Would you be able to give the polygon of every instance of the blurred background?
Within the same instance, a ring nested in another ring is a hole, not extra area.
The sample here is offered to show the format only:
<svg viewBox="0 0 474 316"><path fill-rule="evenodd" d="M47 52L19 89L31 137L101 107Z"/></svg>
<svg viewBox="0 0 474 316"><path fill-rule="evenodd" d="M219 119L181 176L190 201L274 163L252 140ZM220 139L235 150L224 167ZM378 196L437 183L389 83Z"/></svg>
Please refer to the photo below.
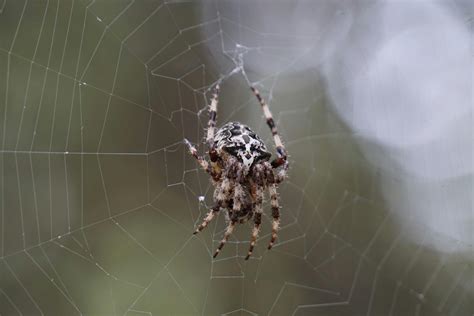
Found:
<svg viewBox="0 0 474 316"><path fill-rule="evenodd" d="M473 218L472 26L473 7L471 1L308 1L268 1L0 0L0 315L474 315ZM282 223L277 246L266 251L270 223L266 214L254 257L245 262L251 226L241 224L217 259L211 257L226 224L222 215L198 236L191 235L212 203L213 186L184 148L183 138L189 139L205 154L204 138L210 94L215 83L222 82L217 125L236 120L251 126L274 149L259 105L247 86L256 85L268 101L290 156L289 179L280 186Z"/></svg>

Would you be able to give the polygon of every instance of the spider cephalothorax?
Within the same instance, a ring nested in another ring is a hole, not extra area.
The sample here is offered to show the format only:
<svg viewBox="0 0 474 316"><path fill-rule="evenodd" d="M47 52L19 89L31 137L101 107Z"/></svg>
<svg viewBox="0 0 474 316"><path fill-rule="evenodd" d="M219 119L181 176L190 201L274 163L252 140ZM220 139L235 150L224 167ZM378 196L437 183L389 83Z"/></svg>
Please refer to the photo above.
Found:
<svg viewBox="0 0 474 316"><path fill-rule="evenodd" d="M271 249L276 239L279 226L279 206L277 190L277 185L285 179L288 168L286 151L279 137L275 124L268 106L255 88L251 87L262 107L267 123L271 130L276 147L277 158L269 162L271 156L261 138L247 126L238 122L229 122L215 132L219 86L217 85L209 108L210 118L208 123L207 142L209 149L210 163L198 155L197 150L189 141L185 140L190 152L198 161L202 168L212 176L214 187L214 205L208 213L206 217L195 231L197 233L204 229L221 209L227 209L226 218L228 225L223 238L214 255L216 257L232 233L236 223L243 223L253 217L254 223L249 249L246 259L251 255L259 233L262 218L264 193L267 189L270 195L272 212L272 233L268 249Z"/></svg>

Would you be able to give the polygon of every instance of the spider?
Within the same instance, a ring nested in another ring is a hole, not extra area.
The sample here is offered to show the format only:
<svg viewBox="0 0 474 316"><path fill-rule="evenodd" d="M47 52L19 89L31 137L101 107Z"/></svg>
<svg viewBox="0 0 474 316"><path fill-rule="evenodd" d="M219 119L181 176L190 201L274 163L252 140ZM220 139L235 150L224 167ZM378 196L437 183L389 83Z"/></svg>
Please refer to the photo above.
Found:
<svg viewBox="0 0 474 316"><path fill-rule="evenodd" d="M204 219L194 232L195 235L204 229L221 209L225 209L227 226L223 238L214 254L214 258L218 255L231 235L237 223L245 223L253 217L254 225L251 236L250 246L245 261L251 256L259 234L263 210L263 203L265 188L269 191L272 213L272 231L268 249L270 250L276 241L280 218L280 210L277 186L286 178L289 165L286 150L282 143L275 124L268 106L256 88L250 87L261 105L267 124L271 130L276 148L277 157L270 162L271 153L267 149L260 137L247 126L239 122L230 122L224 125L215 132L216 126L219 85L217 83L209 107L209 117L206 141L210 162L203 157L198 155L196 148L186 139L184 141L188 148L190 153L211 177L215 189L213 197L214 203Z"/></svg>

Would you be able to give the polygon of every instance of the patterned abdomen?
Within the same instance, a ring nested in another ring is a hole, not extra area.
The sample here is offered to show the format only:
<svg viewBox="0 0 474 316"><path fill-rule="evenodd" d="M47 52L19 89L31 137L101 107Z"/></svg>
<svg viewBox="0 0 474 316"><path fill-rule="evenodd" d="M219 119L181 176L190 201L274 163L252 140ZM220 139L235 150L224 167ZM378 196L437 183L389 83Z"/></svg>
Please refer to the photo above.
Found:
<svg viewBox="0 0 474 316"><path fill-rule="evenodd" d="M215 146L218 151L225 151L234 156L245 165L250 168L253 163L262 160L268 160L271 155L268 151L264 143L256 133L251 130L248 126L238 122L229 122L220 128L215 135Z"/></svg>

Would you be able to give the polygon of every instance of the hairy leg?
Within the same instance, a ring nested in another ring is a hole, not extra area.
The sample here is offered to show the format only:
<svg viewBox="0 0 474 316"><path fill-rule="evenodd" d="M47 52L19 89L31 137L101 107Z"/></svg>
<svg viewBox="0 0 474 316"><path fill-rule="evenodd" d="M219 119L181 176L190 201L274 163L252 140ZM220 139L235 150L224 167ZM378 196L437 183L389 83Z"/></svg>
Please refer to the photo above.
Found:
<svg viewBox="0 0 474 316"><path fill-rule="evenodd" d="M232 213L230 220L223 238L216 251L214 255L214 259L217 256L228 240L233 231L235 224L238 220L238 215L242 208L245 197L245 193L244 189L240 183L236 182L234 185Z"/></svg>
<svg viewBox="0 0 474 316"><path fill-rule="evenodd" d="M217 84L214 91L209 108L209 117L207 133L206 141L208 146L211 163L215 163L218 157L216 151L214 147L214 141L215 131L217 119L217 112L218 98L220 86Z"/></svg>
<svg viewBox="0 0 474 316"><path fill-rule="evenodd" d="M272 164L273 168L277 168L282 165L287 161L287 155L286 150L284 146L278 133L278 131L268 105L255 87L251 87L252 92L254 93L260 104L264 113L265 118L273 136L274 141L276 148L277 154L277 158L273 160L271 164Z"/></svg>
<svg viewBox="0 0 474 316"><path fill-rule="evenodd" d="M229 223L224 234L224 236L215 252L213 256L213 258L216 258L219 253L224 246L228 240L233 231L237 220L233 219L229 222Z"/></svg>
<svg viewBox="0 0 474 316"><path fill-rule="evenodd" d="M218 205L217 203L215 206L210 209L203 221L198 227L193 234L196 234L200 232L205 228L206 228L215 216L218 211L219 213L220 207L219 203Z"/></svg>
<svg viewBox="0 0 474 316"><path fill-rule="evenodd" d="M195 231L194 234L198 233L208 226L208 225L213 219L217 213L221 208L226 206L226 202L231 191L231 182L229 179L225 179L221 182L218 182L214 194L214 199L215 205L210 209L202 223L198 227Z"/></svg>
<svg viewBox="0 0 474 316"><path fill-rule="evenodd" d="M198 155L198 152L196 148L186 139L184 139L184 142L188 148L189 151L192 156L197 160L199 164L202 168L204 170L212 176L215 181L216 181L220 178L220 174L212 167L210 165L203 157Z"/></svg>
<svg viewBox="0 0 474 316"><path fill-rule="evenodd" d="M264 167L265 176L268 184L278 184L284 181L287 177L288 168L289 166L288 161L285 161L282 168L278 169L274 169L270 163L265 161L263 165Z"/></svg>
<svg viewBox="0 0 474 316"><path fill-rule="evenodd" d="M287 177L287 176L289 165L288 161L285 161L284 165L283 163L283 168L279 169L274 175L274 183L278 184L279 183L283 182Z"/></svg>
<svg viewBox="0 0 474 316"><path fill-rule="evenodd" d="M255 212L254 219L254 226L252 232L249 250L245 260L248 260L251 255L252 255L254 247L255 247L258 236L260 229L261 221L263 210L263 198L264 192L263 187L259 186L257 186L255 190L256 190Z"/></svg>
<svg viewBox="0 0 474 316"><path fill-rule="evenodd" d="M280 222L279 201L276 186L275 184L271 184L269 187L269 191L271 200L272 218L272 230L270 244L269 242L268 249L270 250L273 246L275 242L277 237L277 233L279 228Z"/></svg>

